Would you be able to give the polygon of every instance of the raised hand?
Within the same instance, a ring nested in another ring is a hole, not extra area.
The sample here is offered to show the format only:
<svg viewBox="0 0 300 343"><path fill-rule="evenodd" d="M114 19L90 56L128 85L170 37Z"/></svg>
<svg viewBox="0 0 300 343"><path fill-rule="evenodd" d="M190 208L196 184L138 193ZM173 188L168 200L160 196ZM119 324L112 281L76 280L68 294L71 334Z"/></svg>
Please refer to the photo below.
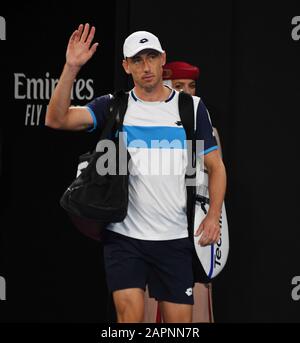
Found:
<svg viewBox="0 0 300 343"><path fill-rule="evenodd" d="M92 41L94 37L95 32L95 28L93 25L90 30L90 24L80 24L77 30L74 31L70 38L67 49L66 54L66 63L71 67L79 68L82 66L92 57L96 50L99 43L95 43L91 46Z"/></svg>

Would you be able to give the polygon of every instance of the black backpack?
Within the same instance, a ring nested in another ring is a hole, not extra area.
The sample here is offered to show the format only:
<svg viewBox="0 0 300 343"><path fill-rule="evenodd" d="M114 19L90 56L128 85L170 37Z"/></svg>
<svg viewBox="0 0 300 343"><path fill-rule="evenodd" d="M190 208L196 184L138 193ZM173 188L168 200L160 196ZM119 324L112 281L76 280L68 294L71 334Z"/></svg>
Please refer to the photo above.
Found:
<svg viewBox="0 0 300 343"><path fill-rule="evenodd" d="M119 141L116 135L122 126L127 107L128 99L128 93L119 90L110 100L109 110L104 127L97 145L104 140L110 140L114 142L116 148L115 163L115 175L108 173L104 175L100 175L97 170L97 161L108 151L98 151L97 147L92 153L87 153L80 156L79 161L81 163L85 162L87 166L81 170L81 172L63 194L60 200L60 205L67 211L76 227L85 235L96 240L101 240L101 233L107 224L113 222L120 222L124 220L127 214L128 200L128 171L123 175L119 175ZM127 162L131 159L127 150Z"/></svg>

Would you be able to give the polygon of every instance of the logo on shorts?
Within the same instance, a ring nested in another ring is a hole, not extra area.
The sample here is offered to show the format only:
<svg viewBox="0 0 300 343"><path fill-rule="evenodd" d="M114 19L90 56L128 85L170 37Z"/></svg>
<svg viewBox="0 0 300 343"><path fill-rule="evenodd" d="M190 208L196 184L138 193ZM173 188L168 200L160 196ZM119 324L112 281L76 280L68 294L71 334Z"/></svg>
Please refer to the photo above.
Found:
<svg viewBox="0 0 300 343"><path fill-rule="evenodd" d="M188 295L186 296L190 296L194 293L193 292L192 288L189 288L184 292Z"/></svg>

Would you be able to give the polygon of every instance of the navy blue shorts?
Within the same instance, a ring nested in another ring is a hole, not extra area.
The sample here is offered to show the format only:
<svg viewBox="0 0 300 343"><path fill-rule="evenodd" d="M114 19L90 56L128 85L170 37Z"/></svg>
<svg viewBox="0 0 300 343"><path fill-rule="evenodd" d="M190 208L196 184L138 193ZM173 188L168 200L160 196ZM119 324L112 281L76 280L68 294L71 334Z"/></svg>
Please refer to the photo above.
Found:
<svg viewBox="0 0 300 343"><path fill-rule="evenodd" d="M164 241L152 241L136 239L107 230L104 233L103 245L104 243L104 259L107 282L109 290L113 292L117 290L131 288L140 288L144 290L148 284L149 295L159 301L165 301L183 304L194 304L192 289L194 284L193 279L192 261L193 247L191 240L188 238L177 239Z"/></svg>

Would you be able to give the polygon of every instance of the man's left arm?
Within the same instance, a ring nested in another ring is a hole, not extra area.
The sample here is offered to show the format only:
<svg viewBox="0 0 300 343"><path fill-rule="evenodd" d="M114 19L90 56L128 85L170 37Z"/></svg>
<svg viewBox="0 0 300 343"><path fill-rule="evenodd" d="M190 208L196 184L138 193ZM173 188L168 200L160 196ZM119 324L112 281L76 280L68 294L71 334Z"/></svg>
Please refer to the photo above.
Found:
<svg viewBox="0 0 300 343"><path fill-rule="evenodd" d="M215 243L219 240L220 236L220 224L219 222L226 189L226 174L225 167L221 158L219 150L213 150L204 156L204 163L206 168L208 172L209 182L208 186L209 190L210 204L208 212L206 216L200 225L195 235L198 236L202 233L199 243L200 245L205 246L210 244Z"/></svg>

